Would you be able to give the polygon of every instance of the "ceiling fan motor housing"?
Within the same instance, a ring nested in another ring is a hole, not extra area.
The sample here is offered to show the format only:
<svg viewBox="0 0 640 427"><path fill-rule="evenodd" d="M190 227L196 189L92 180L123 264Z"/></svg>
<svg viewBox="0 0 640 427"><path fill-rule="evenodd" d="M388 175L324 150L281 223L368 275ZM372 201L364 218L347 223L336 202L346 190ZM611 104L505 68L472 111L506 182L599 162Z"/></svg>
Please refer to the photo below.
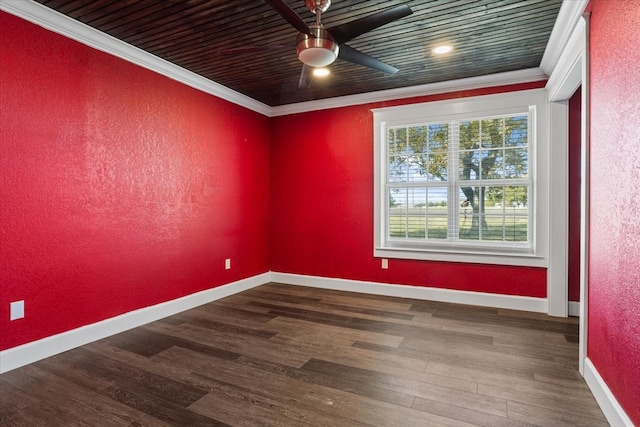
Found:
<svg viewBox="0 0 640 427"><path fill-rule="evenodd" d="M322 67L330 65L337 59L339 51L339 47L331 35L324 27L316 25L308 26L312 34L299 33L297 37L297 54L300 61L309 66L316 67Z"/></svg>

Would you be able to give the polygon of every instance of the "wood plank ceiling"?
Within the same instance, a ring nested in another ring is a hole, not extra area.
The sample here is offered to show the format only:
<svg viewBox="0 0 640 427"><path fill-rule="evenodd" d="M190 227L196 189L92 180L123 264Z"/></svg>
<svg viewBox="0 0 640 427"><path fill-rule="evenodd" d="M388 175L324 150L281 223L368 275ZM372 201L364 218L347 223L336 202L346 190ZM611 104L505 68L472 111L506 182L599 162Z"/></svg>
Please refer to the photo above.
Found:
<svg viewBox="0 0 640 427"><path fill-rule="evenodd" d="M340 60L330 66L331 75L324 79L314 78L309 88L298 88L298 82L302 65L296 57L295 46L296 30L263 1L255 0L94 0L35 0L40 3L164 59L270 106L426 84L449 80L538 67L563 0L397 0L391 1L369 0L335 0L321 21L329 28L395 5L406 4L413 9L412 15L362 35L349 42L350 46L401 69L393 76ZM307 9L303 0L287 0L288 4L310 25L316 17ZM454 52L443 56L435 56L430 49L441 43L453 44Z"/></svg>

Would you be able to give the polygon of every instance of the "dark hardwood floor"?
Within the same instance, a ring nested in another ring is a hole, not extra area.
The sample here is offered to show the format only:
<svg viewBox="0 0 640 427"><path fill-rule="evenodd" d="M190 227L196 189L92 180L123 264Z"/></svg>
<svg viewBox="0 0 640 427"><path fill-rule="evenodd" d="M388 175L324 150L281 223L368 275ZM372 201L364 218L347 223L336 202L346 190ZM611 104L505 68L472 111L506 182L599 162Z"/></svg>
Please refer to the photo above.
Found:
<svg viewBox="0 0 640 427"><path fill-rule="evenodd" d="M260 426L608 426L578 371L577 319L560 319L532 313L325 290L272 283L265 285L64 353L0 375L0 425L5 426Z"/></svg>

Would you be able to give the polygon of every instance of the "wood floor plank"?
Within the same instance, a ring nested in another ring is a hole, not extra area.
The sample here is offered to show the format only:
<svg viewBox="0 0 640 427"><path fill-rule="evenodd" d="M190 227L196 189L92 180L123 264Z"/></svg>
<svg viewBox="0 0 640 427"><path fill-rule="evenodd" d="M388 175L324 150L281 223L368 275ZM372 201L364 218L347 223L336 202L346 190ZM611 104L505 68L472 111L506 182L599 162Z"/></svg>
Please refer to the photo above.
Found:
<svg viewBox="0 0 640 427"><path fill-rule="evenodd" d="M245 388L255 388L262 395L271 399L284 402L297 401L311 389L311 384L281 375L275 374L267 370L257 368L235 361L227 361L209 358L201 354L175 347L153 357L152 361L171 366L179 363L182 368L191 372L190 376L210 386L210 380L221 381Z"/></svg>
<svg viewBox="0 0 640 427"><path fill-rule="evenodd" d="M216 357L232 360L240 356L241 354L217 348L213 346L200 344L173 336L152 331L149 329L137 328L108 338L104 341L113 346L148 357L152 356L171 347L176 346L186 348Z"/></svg>
<svg viewBox="0 0 640 427"><path fill-rule="evenodd" d="M349 427L363 427L368 425L341 416L336 414L318 411L315 407L298 401L293 405L283 405L278 402L273 402L262 396L256 395L249 389L239 389L228 384L220 383L211 393L192 405L190 409L203 415L220 417L235 426L245 426L249 427L260 425L277 427L288 426Z"/></svg>
<svg viewBox="0 0 640 427"><path fill-rule="evenodd" d="M347 364L355 363L359 366L365 367L381 365L382 366L391 366L411 372L422 372L426 369L427 362L423 360L415 359L372 351L365 349L349 346L351 347L336 346L329 340L324 343L318 343L304 339L304 337L296 338L290 338L277 336L270 339L269 341L283 347L288 348L295 347L307 358L296 367L300 367L312 357L317 356L325 359Z"/></svg>
<svg viewBox="0 0 640 427"><path fill-rule="evenodd" d="M0 422L1 426L90 426L119 425L140 426L310 426L495 426L499 427L556 426L607 426L606 420L578 370L577 319L550 318L544 314L392 297L273 283L257 287L89 344L0 375Z"/></svg>
<svg viewBox="0 0 640 427"><path fill-rule="evenodd" d="M485 412L470 409L462 405L457 405L416 397L416 398L411 408L448 418L470 423L471 424L484 427L537 427L536 425L521 421L509 419L505 416L499 416Z"/></svg>
<svg viewBox="0 0 640 427"><path fill-rule="evenodd" d="M426 426L459 427L472 427L472 424L408 408L402 408L372 399L320 386L314 386L313 390L306 395L303 401L319 407L319 411L330 412L355 421L377 426L394 427L422 427Z"/></svg>
<svg viewBox="0 0 640 427"><path fill-rule="evenodd" d="M216 347L228 351L236 353L252 355L258 357L268 358L274 361L279 361L297 367L306 362L310 358L299 348L291 347L282 342L249 335L237 335L222 333L201 328L194 326L188 324L178 328L170 325L153 324L145 325L144 328L149 328L153 330L177 337L184 337L197 343L206 345L207 342L215 342Z"/></svg>
<svg viewBox="0 0 640 427"><path fill-rule="evenodd" d="M341 343L339 345L351 346L354 342L359 341L369 342L392 347L397 347L403 338L399 336L373 332L366 332L349 328L344 328L312 322L304 320L284 317L279 317L267 323L268 327L278 331L278 335L293 338L315 336L320 340L325 341L327 336L331 336L333 344Z"/></svg>
<svg viewBox="0 0 640 427"><path fill-rule="evenodd" d="M478 411L506 417L506 399L496 398L480 395L475 392L464 391L430 383L424 383L419 381L401 378L364 369L350 367L317 359L312 359L303 366L300 370L318 372L331 372L344 379L348 379L356 383L375 384L382 388L396 391L401 390L411 395L450 404L455 404Z"/></svg>
<svg viewBox="0 0 640 427"><path fill-rule="evenodd" d="M588 399L570 395L559 396L542 388L533 390L514 389L513 387L497 386L478 384L478 394L484 394L488 396L499 397L507 399L509 404L516 403L529 404L536 407L543 408L553 411L596 420L602 419L602 413L599 407L592 402Z"/></svg>
<svg viewBox="0 0 640 427"><path fill-rule="evenodd" d="M570 413L527 404L518 402L510 401L508 405L509 418L516 420L530 420L535 419L538 426L545 427L606 427L610 425L600 416L594 417L589 417L582 413Z"/></svg>
<svg viewBox="0 0 640 427"><path fill-rule="evenodd" d="M88 425L118 426L140 422L150 425L156 424L160 426L167 425L156 418L114 401L94 392L41 369L32 365L17 372L17 377L8 376L13 383L28 390L32 399L38 399L46 403L51 407L60 407L66 409L67 415L58 414L54 419L62 421L67 425L81 424ZM34 408L28 408L29 412Z"/></svg>
<svg viewBox="0 0 640 427"><path fill-rule="evenodd" d="M481 384L522 391L534 391L543 390L548 394L555 394L558 398L562 398L567 391L566 386L552 383L541 383L534 378L526 378L492 372L483 371L460 365L430 362L426 371L430 373L437 374L448 377L471 380ZM582 389L575 388L571 388L572 397L578 397L581 399L589 399L593 397L586 387Z"/></svg>
<svg viewBox="0 0 640 427"><path fill-rule="evenodd" d="M414 313L408 314L404 311L393 311L377 310L369 308L355 307L345 304L330 304L323 301L313 304L296 304L283 301L268 300L239 296L234 300L238 303L243 303L245 308L268 310L283 307L306 310L317 313L319 315L334 315L352 318L401 324L426 328L441 329L441 323L426 321L430 315L423 318L421 313ZM265 314L270 311L264 311Z"/></svg>
<svg viewBox="0 0 640 427"><path fill-rule="evenodd" d="M434 331L439 330L421 326L401 324L395 322L367 319L356 317L340 315L294 307L287 307L264 303L256 302L252 302L247 305L263 307L270 309L269 313L277 316L294 318L328 325L367 331L410 337L422 338L429 330ZM455 339L458 335L462 339L491 344L491 337L472 334L460 334L452 333L448 335L450 339Z"/></svg>
<svg viewBox="0 0 640 427"><path fill-rule="evenodd" d="M413 401L414 396L406 393L392 390L373 384L348 378L337 372L322 372L304 369L304 365L301 369L292 368L284 365L253 359L243 357L237 361L243 364L305 382L314 385L321 385L330 388L340 390L405 407L410 407Z"/></svg>

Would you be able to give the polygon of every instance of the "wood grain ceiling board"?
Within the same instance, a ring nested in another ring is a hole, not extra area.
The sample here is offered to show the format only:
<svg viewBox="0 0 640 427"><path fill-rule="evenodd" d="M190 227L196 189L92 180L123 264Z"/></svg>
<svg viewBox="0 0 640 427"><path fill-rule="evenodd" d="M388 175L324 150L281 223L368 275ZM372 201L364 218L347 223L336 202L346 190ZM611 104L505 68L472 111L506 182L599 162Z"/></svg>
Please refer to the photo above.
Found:
<svg viewBox="0 0 640 427"><path fill-rule="evenodd" d="M400 69L394 76L343 61L337 61L330 66L331 75L324 80L313 79L309 88L297 88L302 65L295 55L296 31L263 1L255 0L172 0L100 0L88 2L84 0L35 0L44 5L119 39L270 106L419 85L538 67L563 0L427 0L389 1L371 0L361 1L335 0L321 21L329 28L399 4L407 4L415 11L412 15L362 35L349 42L350 46ZM288 4L309 24L316 18L306 7L304 0L287 0ZM452 44L455 51L445 56L435 57L430 49L441 42Z"/></svg>

